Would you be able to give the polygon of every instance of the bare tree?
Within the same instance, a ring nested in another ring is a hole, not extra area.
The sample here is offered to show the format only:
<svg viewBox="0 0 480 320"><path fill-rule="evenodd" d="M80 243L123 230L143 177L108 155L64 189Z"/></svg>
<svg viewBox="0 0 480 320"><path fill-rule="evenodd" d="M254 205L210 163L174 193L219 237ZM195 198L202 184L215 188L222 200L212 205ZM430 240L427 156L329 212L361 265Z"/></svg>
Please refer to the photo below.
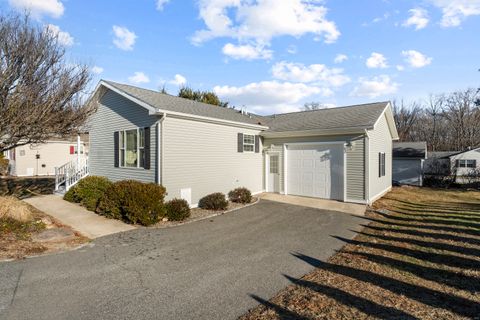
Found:
<svg viewBox="0 0 480 320"><path fill-rule="evenodd" d="M323 109L327 108L327 106L319 102L309 102L304 104L304 110L307 111Z"/></svg>
<svg viewBox="0 0 480 320"><path fill-rule="evenodd" d="M77 133L85 123L89 115L94 111L93 106L86 105L84 101L86 96L85 90L90 78L88 66L69 64L65 58L65 50L54 33L33 23L28 16L12 15L2 15L0 19L0 152L8 150L18 146L33 143L41 143L54 136L63 136Z"/></svg>
<svg viewBox="0 0 480 320"><path fill-rule="evenodd" d="M439 149L440 143L440 129L441 125L440 121L442 120L445 97L444 95L432 95L432 93L429 97L428 105L426 109L426 112L429 117L430 121L428 139L430 147L430 150L435 151Z"/></svg>
<svg viewBox="0 0 480 320"><path fill-rule="evenodd" d="M392 101L394 117L398 132L400 141L409 141L414 139L415 133L415 126L417 122L421 109L420 105L416 101L407 106L402 99L399 105L396 101Z"/></svg>

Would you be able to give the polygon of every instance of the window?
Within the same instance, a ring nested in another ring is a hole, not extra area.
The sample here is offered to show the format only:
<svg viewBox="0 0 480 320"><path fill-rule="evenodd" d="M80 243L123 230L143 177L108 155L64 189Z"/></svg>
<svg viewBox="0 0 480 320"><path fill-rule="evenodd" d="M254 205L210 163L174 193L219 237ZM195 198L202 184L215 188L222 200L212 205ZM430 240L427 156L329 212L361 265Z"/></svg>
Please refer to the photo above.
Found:
<svg viewBox="0 0 480 320"><path fill-rule="evenodd" d="M137 129L121 131L119 133L119 150L120 166L122 167L145 168L145 133L143 128L139 128Z"/></svg>
<svg viewBox="0 0 480 320"><path fill-rule="evenodd" d="M270 157L269 170L271 174L278 174L279 172L279 157L276 155L271 155Z"/></svg>
<svg viewBox="0 0 480 320"><path fill-rule="evenodd" d="M255 146L255 137L254 135L250 135L244 134L243 137L243 148L244 152L254 152Z"/></svg>
<svg viewBox="0 0 480 320"><path fill-rule="evenodd" d="M379 154L379 177L382 177L386 175L386 171L385 166L386 165L385 158L385 153L381 152Z"/></svg>
<svg viewBox="0 0 480 320"><path fill-rule="evenodd" d="M458 160L457 161L457 167L462 168L476 168L476 160L460 159Z"/></svg>

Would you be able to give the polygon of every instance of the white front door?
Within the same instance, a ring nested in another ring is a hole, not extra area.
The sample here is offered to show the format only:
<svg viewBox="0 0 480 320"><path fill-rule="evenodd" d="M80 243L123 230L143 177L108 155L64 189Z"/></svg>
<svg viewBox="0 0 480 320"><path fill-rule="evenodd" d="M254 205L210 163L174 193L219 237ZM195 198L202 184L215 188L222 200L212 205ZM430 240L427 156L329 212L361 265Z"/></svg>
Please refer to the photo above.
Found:
<svg viewBox="0 0 480 320"><path fill-rule="evenodd" d="M334 199L343 200L343 145L289 145L287 149L287 190L288 194L329 199Z"/></svg>
<svg viewBox="0 0 480 320"><path fill-rule="evenodd" d="M267 188L267 192L272 192L279 193L280 191L280 184L279 163L279 155L277 154L270 154L272 155L268 155L267 172L268 181Z"/></svg>

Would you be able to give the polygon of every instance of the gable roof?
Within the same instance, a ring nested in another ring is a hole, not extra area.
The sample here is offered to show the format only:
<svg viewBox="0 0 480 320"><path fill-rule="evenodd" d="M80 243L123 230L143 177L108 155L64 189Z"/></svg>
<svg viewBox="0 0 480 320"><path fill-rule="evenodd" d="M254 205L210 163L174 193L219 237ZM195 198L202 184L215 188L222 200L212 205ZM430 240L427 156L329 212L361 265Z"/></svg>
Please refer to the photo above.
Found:
<svg viewBox="0 0 480 320"><path fill-rule="evenodd" d="M106 86L106 87L126 96L142 102L152 108L148 109L153 113L168 113L168 112L216 119L259 126L263 125L258 117L253 117L231 108L226 108L174 96L155 91L109 81L102 80L100 83Z"/></svg>
<svg viewBox="0 0 480 320"><path fill-rule="evenodd" d="M310 135L314 129L317 134L333 134L356 133L373 129L381 116L385 114L393 140L398 138L389 101L325 109L289 113L267 116L263 116L252 114L246 114L234 109L221 107L191 100L129 85L117 83L112 81L101 80L93 96L102 94L99 88L104 87L114 91L147 109L150 114L168 114L181 117L186 117L227 123L233 125L244 125L262 130L266 136L270 134L274 135L279 133L304 132Z"/></svg>
<svg viewBox="0 0 480 320"><path fill-rule="evenodd" d="M427 154L427 149L426 142L395 142L393 145L393 158L412 158L425 159Z"/></svg>

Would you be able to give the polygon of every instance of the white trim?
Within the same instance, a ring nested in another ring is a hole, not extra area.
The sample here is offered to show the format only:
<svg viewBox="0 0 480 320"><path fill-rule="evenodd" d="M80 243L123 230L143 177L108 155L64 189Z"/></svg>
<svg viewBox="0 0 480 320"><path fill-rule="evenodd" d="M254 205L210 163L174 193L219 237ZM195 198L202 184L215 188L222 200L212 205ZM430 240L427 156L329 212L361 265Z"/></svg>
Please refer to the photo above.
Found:
<svg viewBox="0 0 480 320"><path fill-rule="evenodd" d="M344 141L335 141L313 142L300 142L284 143L283 147L284 149L284 194L287 195L288 191L287 184L288 186L288 172L287 168L288 160L288 146L292 145L293 146L300 146L305 145L303 146L314 145L343 145L342 151L343 150L344 159L343 166L343 181L344 179L343 188L343 201L347 203L347 158L345 149L347 141L343 140Z"/></svg>
<svg viewBox="0 0 480 320"><path fill-rule="evenodd" d="M365 184L364 197L366 202L370 197L370 138L367 130L365 130L364 145L365 143L365 158L364 156L365 173L364 171L365 176L364 181L365 179Z"/></svg>
<svg viewBox="0 0 480 320"><path fill-rule="evenodd" d="M165 121L168 115L164 114L160 120L159 123L161 132L159 133L160 135L160 158L158 159L160 164L159 169L160 176L159 177L160 184L164 186L164 177L165 157L165 145L164 147L165 140L164 138L166 130L165 127Z"/></svg>
<svg viewBox="0 0 480 320"><path fill-rule="evenodd" d="M392 107L390 102L388 102L382 113L378 119L376 121L373 127L373 130L375 130L377 126L377 125L384 115L389 129L389 130L392 140L399 140L398 132L394 121ZM390 111L389 116L386 115L386 112L388 108Z"/></svg>
<svg viewBox="0 0 480 320"><path fill-rule="evenodd" d="M366 128L363 126L359 127L353 127L338 129L319 129L305 130L291 131L271 132L269 131L261 132L260 135L267 138L278 138L299 137L317 136L328 135L342 135L359 134L363 134L365 130L372 130L374 126Z"/></svg>
<svg viewBox="0 0 480 320"><path fill-rule="evenodd" d="M371 204L377 200L390 191L391 191L392 187L393 186L389 186L389 187L382 191L377 194L369 199L368 204Z"/></svg>
<svg viewBox="0 0 480 320"><path fill-rule="evenodd" d="M242 148L244 153L255 153L256 144L255 141L255 134L250 134L242 133L243 140L242 143ZM245 143L245 136L249 136L253 137L253 144L251 143ZM246 151L245 149L245 145L252 146L253 146L253 149L250 151Z"/></svg>
<svg viewBox="0 0 480 320"><path fill-rule="evenodd" d="M221 123L243 127L248 128L252 128L261 130L265 130L270 127L265 126L245 123L203 116L195 115L172 111L160 109L158 109L127 93L113 86L102 80L101 80L99 84L95 90L93 97L101 85L132 101L148 110L150 115L167 114L181 118L184 118L200 120L217 123Z"/></svg>

